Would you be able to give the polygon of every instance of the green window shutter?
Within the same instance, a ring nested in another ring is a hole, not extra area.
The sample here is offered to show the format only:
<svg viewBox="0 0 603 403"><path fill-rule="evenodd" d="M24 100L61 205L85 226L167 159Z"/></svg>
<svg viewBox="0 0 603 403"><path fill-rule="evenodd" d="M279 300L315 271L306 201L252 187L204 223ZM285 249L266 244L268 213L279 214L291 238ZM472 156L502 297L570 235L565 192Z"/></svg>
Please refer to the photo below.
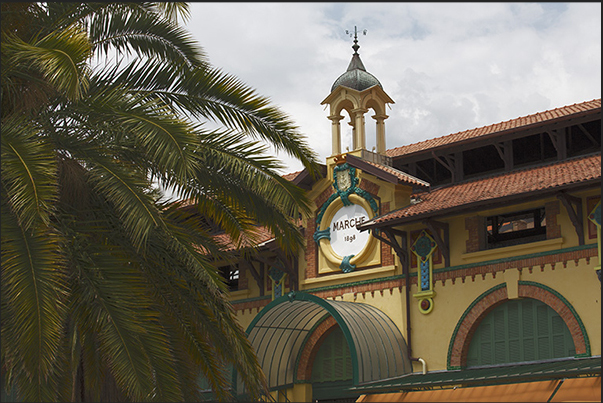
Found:
<svg viewBox="0 0 603 403"><path fill-rule="evenodd" d="M520 313L518 304L510 304L507 308L507 320L508 342L508 361L513 362L519 361L521 356L521 341L522 325L520 319Z"/></svg>
<svg viewBox="0 0 603 403"><path fill-rule="evenodd" d="M352 379L352 365L351 354L346 340L340 328L335 328L324 340L317 353L313 364L312 375L312 382L325 382L340 381Z"/></svg>
<svg viewBox="0 0 603 403"><path fill-rule="evenodd" d="M537 300L527 298L509 301L495 308L483 319L473 336L469 349L467 362L467 366L476 366L551 359L575 355L575 347L568 328L563 320L552 308Z"/></svg>

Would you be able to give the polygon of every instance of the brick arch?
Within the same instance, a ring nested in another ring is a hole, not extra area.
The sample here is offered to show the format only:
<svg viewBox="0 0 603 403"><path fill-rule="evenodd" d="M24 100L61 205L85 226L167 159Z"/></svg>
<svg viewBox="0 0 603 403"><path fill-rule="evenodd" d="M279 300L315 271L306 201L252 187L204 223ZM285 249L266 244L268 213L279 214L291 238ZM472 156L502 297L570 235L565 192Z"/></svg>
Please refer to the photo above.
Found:
<svg viewBox="0 0 603 403"><path fill-rule="evenodd" d="M474 333L483 319L492 309L508 300L506 283L502 283L481 294L467 309L457 324L451 340L448 353L447 366L449 370L462 368L466 367L468 351ZM518 296L539 300L557 312L564 321L570 331L576 350L576 356L591 356L589 340L581 320L576 312L569 302L556 291L544 285L535 282L519 281Z"/></svg>
<svg viewBox="0 0 603 403"><path fill-rule="evenodd" d="M582 322L579 316L571 304L560 294L551 288L539 283L526 281L519 281L519 297L527 297L539 300L550 307L558 313L564 321L568 328L572 337L576 351L576 356L591 356L590 345L586 331Z"/></svg>
<svg viewBox="0 0 603 403"><path fill-rule="evenodd" d="M325 338L338 326L336 321L333 316L329 316L316 327L307 340L300 354L299 361L297 367L297 375L295 379L309 382L311 378L312 367L317 353Z"/></svg>

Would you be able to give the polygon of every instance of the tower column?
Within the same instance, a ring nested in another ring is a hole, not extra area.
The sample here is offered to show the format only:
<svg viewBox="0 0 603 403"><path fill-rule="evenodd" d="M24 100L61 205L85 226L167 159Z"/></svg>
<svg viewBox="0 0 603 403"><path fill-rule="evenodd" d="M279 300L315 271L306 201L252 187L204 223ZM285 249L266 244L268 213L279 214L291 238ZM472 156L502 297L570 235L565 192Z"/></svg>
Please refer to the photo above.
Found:
<svg viewBox="0 0 603 403"><path fill-rule="evenodd" d="M383 114L381 115L375 115L371 117L376 120L376 150L378 154L384 155L386 151L385 134L385 127L384 120L388 118L388 115Z"/></svg>
<svg viewBox="0 0 603 403"><path fill-rule="evenodd" d="M344 117L340 115L333 115L328 117L332 123L332 155L336 155L341 154L341 132L340 121Z"/></svg>
<svg viewBox="0 0 603 403"><path fill-rule="evenodd" d="M352 120L348 122L348 124L352 129L351 140L352 138L352 150L354 150L358 148L357 145L357 141L355 125L353 118Z"/></svg>
<svg viewBox="0 0 603 403"><path fill-rule="evenodd" d="M354 150L361 149L366 149L366 144L365 125L364 114L369 110L361 108L359 108L351 111L354 117L354 139L355 137L354 146Z"/></svg>

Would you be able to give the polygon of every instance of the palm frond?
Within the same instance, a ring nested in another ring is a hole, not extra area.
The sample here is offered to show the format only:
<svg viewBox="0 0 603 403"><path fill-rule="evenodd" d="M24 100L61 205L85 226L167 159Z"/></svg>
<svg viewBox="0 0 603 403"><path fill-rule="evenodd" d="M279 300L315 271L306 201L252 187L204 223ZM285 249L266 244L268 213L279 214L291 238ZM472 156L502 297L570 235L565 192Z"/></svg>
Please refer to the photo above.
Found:
<svg viewBox="0 0 603 403"><path fill-rule="evenodd" d="M268 226L286 251L293 251L304 243L296 224L299 214L308 213L310 204L302 190L277 175L283 164L267 154L267 144L296 157L313 173L317 159L291 119L234 77L212 68L190 34L176 24L176 15L187 16L188 6L172 3L46 3L2 7L2 299L2 362L20 398L35 400L199 400L198 376L205 375L219 399L231 400L229 375L223 370L232 365L255 399L267 392L266 379L226 296L226 283L212 263L216 258L228 261L235 257L213 237L215 223L240 246L253 239L257 224ZM174 189L189 203L162 204L154 180ZM133 62L108 61L92 67L92 56L120 58L133 53ZM197 119L217 122L226 129L207 132Z"/></svg>
<svg viewBox="0 0 603 403"><path fill-rule="evenodd" d="M27 380L37 386L33 388L24 388L21 382L20 395L24 400L51 401L56 400L56 358L62 338L62 324L66 314L65 301L68 290L62 256L59 253L59 238L57 234L38 224L25 229L9 208L4 192L2 192L1 282L2 286L2 347L4 361L21 381Z"/></svg>
<svg viewBox="0 0 603 403"><path fill-rule="evenodd" d="M182 28L156 14L140 11L132 6L125 12L117 12L109 7L97 11L89 17L89 34L94 48L106 54L113 49L120 53L128 54L133 53L151 59L156 57L171 63L193 66L201 66L205 64L205 57L191 36ZM123 3L118 6L123 8Z"/></svg>
<svg viewBox="0 0 603 403"><path fill-rule="evenodd" d="M202 118L216 120L226 127L244 132L255 138L263 139L275 147L276 151L283 151L300 160L313 176L318 174L318 166L316 160L316 154L305 141L305 137L300 133L289 117L277 108L270 105L270 100L257 94L255 90L245 85L234 76L224 73L219 69L204 70L196 68L183 82L182 86L187 89L186 97L174 97L174 102L181 102L182 108Z"/></svg>
<svg viewBox="0 0 603 403"><path fill-rule="evenodd" d="M13 35L6 35L2 43L2 53L6 52L7 64L13 67L3 74L19 74L23 77L34 76L32 70L39 73L58 91L63 93L71 99L79 99L87 89L89 71L89 67L86 62L90 55L91 45L85 32L76 26L71 26L64 29L52 32L33 43L28 43Z"/></svg>
<svg viewBox="0 0 603 403"><path fill-rule="evenodd" d="M57 164L51 145L39 138L39 130L31 122L20 116L10 116L2 121L1 151L2 167L2 191L6 193L7 202L17 216L20 223L26 231L38 222L48 225L53 204L56 200L57 192L56 180Z"/></svg>
<svg viewBox="0 0 603 403"><path fill-rule="evenodd" d="M110 160L97 158L91 165L89 170L90 180L93 186L110 201L118 212L121 220L138 248L143 248L150 231L157 226L161 225L159 214L153 199L150 195L150 184L144 176L137 175L134 167L123 164L117 164Z"/></svg>
<svg viewBox="0 0 603 403"><path fill-rule="evenodd" d="M178 23L178 18L181 18L185 23L190 17L190 8L188 3L182 2L156 2L152 3L159 13L163 15L169 20L175 23Z"/></svg>
<svg viewBox="0 0 603 403"><path fill-rule="evenodd" d="M307 214L309 210L309 202L301 189L278 175L273 169L279 165L276 160L263 154L264 148L256 143L244 141L244 136L228 132L221 133L213 132L210 138L204 138L199 154L198 171L195 182L189 189L187 195L197 203L197 207L211 218L226 231L235 242L240 239L242 234L249 235L255 224L261 223L271 229L283 247L288 252L293 252L303 244L303 239L298 229L297 220L300 214ZM221 167L217 170L210 167Z"/></svg>

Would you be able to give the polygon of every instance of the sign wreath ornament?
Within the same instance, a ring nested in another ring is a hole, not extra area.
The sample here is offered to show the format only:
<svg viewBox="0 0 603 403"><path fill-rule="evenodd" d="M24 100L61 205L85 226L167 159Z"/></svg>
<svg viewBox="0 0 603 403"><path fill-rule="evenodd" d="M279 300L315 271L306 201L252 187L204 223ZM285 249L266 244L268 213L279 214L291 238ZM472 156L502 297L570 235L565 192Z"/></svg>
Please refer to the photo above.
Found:
<svg viewBox="0 0 603 403"><path fill-rule="evenodd" d="M324 246L323 251L328 259L332 261L336 259L341 270L345 273L353 272L357 266L350 261L364 249L371 238L369 232L359 232L356 227L371 218L363 204L375 214L378 210L377 203L370 194L357 186L360 178L356 177L356 169L345 163L334 168L333 177L333 186L336 192L323 204L317 216L317 229L313 236L314 240L320 246ZM320 227L327 209L331 211L338 204L343 204L332 215L328 226L321 230ZM366 203L352 201L357 197L362 198Z"/></svg>

